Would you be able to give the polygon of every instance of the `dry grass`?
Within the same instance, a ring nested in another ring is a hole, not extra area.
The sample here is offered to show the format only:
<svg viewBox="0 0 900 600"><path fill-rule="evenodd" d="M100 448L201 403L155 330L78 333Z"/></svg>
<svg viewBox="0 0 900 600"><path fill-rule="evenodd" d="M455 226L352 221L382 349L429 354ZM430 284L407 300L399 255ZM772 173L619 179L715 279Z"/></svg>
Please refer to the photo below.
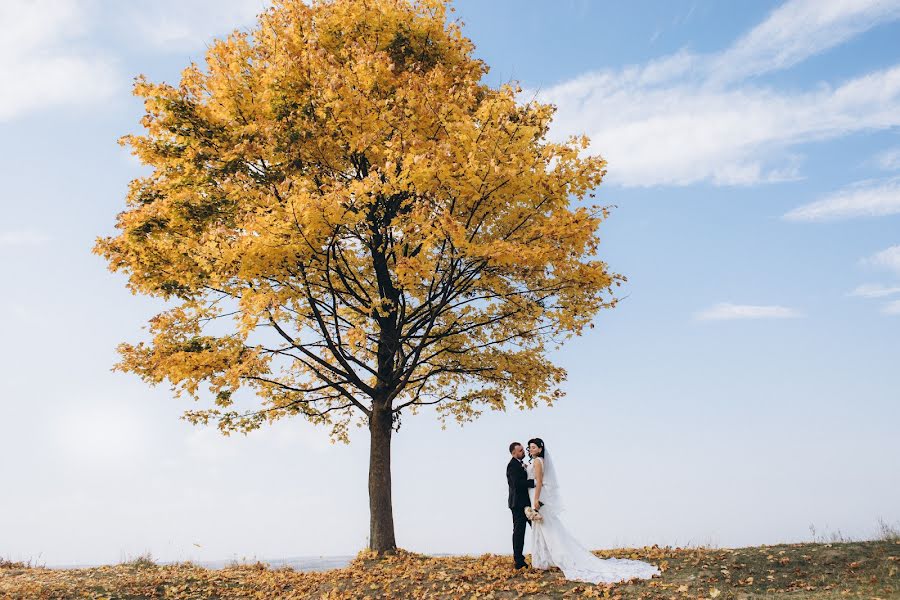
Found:
<svg viewBox="0 0 900 600"><path fill-rule="evenodd" d="M148 551L147 553L125 560L120 564L123 566L135 569L146 569L155 568L157 565L152 556Z"/></svg>
<svg viewBox="0 0 900 600"><path fill-rule="evenodd" d="M883 540L863 542L789 544L731 549L651 547L596 552L597 556L641 558L661 567L662 577L610 585L590 585L564 581L558 571L512 572L510 556L486 555L478 557L431 557L402 551L382 559L363 552L346 568L317 573L300 573L287 568L272 570L262 563L211 570L187 563L156 565L149 556L142 556L119 565L70 570L54 570L5 561L0 573L0 598L68 599L81 598L132 600L148 598L197 599L444 598L544 598L606 597L622 600L660 598L697 599L748 599L779 596L798 600L863 598L900 599L900 540Z"/></svg>

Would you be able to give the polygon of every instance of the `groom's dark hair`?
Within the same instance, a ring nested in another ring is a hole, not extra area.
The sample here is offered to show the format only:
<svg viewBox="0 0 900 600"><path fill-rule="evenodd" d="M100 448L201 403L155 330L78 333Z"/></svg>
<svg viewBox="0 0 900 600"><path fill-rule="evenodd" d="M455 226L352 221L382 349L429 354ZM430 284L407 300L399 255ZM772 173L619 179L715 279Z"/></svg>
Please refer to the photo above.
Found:
<svg viewBox="0 0 900 600"><path fill-rule="evenodd" d="M511 455L517 446L521 446L521 443L517 442L512 442L509 447L509 451Z"/></svg>

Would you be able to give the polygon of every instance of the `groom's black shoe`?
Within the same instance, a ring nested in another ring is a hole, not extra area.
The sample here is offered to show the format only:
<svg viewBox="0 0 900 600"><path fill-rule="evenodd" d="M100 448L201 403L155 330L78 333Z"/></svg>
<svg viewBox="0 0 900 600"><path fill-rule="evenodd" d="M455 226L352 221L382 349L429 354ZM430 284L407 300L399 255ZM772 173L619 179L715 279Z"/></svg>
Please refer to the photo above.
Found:
<svg viewBox="0 0 900 600"><path fill-rule="evenodd" d="M518 564L514 567L516 571L518 571L524 569L528 569L529 567L530 566L526 563L521 563L523 564Z"/></svg>

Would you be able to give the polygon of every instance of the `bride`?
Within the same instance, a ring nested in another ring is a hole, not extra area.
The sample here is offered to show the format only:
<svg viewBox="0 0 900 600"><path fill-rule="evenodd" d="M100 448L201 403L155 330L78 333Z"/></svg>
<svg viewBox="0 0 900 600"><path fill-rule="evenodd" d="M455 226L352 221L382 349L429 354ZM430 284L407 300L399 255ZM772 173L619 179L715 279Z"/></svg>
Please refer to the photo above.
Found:
<svg viewBox="0 0 900 600"><path fill-rule="evenodd" d="M559 516L563 509L559 484L553 462L547 454L543 440L535 438L528 441L528 448L531 460L527 466L528 477L535 480L535 486L528 489L531 505L541 516L539 520L532 520L532 568L545 570L555 566L561 569L566 579L594 583L611 583L636 578L646 579L661 573L653 564L636 560L614 558L600 559L583 547L566 529Z"/></svg>

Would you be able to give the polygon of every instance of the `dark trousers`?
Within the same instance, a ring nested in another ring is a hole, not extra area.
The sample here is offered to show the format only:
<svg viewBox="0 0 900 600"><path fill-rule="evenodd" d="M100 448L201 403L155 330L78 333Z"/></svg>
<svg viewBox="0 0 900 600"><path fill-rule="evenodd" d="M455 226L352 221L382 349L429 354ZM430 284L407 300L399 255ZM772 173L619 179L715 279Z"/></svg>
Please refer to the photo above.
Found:
<svg viewBox="0 0 900 600"><path fill-rule="evenodd" d="M531 525L525 515L524 507L511 508L513 523L513 532L512 536L513 554L516 568L526 566L525 558L523 553L526 525Z"/></svg>

